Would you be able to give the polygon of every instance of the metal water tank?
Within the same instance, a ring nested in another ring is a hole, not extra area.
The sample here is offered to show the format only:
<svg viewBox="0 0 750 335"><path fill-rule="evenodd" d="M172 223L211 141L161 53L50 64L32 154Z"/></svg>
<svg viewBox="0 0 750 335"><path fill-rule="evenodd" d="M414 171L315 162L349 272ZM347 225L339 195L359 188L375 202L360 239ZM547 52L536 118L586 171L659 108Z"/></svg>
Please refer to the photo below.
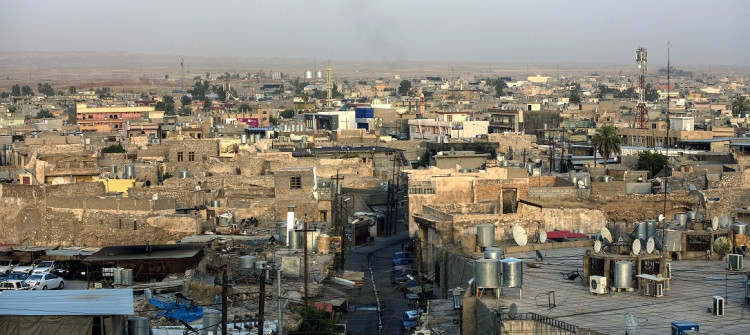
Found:
<svg viewBox="0 0 750 335"><path fill-rule="evenodd" d="M507 258L500 261L501 265L502 279L502 287L521 287L523 283L522 265L522 261L518 259L514 258Z"/></svg>
<svg viewBox="0 0 750 335"><path fill-rule="evenodd" d="M219 334L219 326L221 323L221 312L217 310L213 309L204 309L203 314L203 322L202 335L214 335Z"/></svg>
<svg viewBox="0 0 750 335"><path fill-rule="evenodd" d="M124 176L122 177L125 179L135 179L136 176L135 171L135 165L133 164L125 164Z"/></svg>
<svg viewBox="0 0 750 335"><path fill-rule="evenodd" d="M122 283L122 271L121 273L122 268L114 268L113 273L113 284L117 285L121 285Z"/></svg>
<svg viewBox="0 0 750 335"><path fill-rule="evenodd" d="M134 270L132 269L122 269L122 274L121 272L122 280L122 285L128 286L132 286L134 283Z"/></svg>
<svg viewBox="0 0 750 335"><path fill-rule="evenodd" d="M261 274L263 269L266 268L267 268L267 261L262 261L258 260L255 264L255 273L259 275ZM270 271L267 270L265 274L265 279L268 280L269 278Z"/></svg>
<svg viewBox="0 0 750 335"><path fill-rule="evenodd" d="M647 222L636 222L635 232L634 237L638 239L647 239L648 237L648 227L646 223Z"/></svg>
<svg viewBox="0 0 750 335"><path fill-rule="evenodd" d="M317 239L320 234L320 232L316 230L317 231L308 231L306 235L307 237L307 245L308 251L313 251L313 252L317 251ZM303 236L305 235L304 233Z"/></svg>
<svg viewBox="0 0 750 335"><path fill-rule="evenodd" d="M674 214L674 220L678 221L680 225L681 226L685 226L687 222L687 213L681 212L679 212Z"/></svg>
<svg viewBox="0 0 750 335"><path fill-rule="evenodd" d="M109 170L110 174L115 175L118 173L118 166L116 165L111 165Z"/></svg>
<svg viewBox="0 0 750 335"><path fill-rule="evenodd" d="M128 319L128 335L149 335L149 328L148 319L144 317L132 317Z"/></svg>
<svg viewBox="0 0 750 335"><path fill-rule="evenodd" d="M495 245L495 226L492 224L481 224L477 226L477 245L481 247L490 247Z"/></svg>
<svg viewBox="0 0 750 335"><path fill-rule="evenodd" d="M181 179L189 178L190 176L190 175L189 171L185 170L181 171L180 170L179 177Z"/></svg>
<svg viewBox="0 0 750 335"><path fill-rule="evenodd" d="M498 275L497 277L498 269L498 261L491 259L479 259L474 261L474 276L477 289L478 288L498 288Z"/></svg>
<svg viewBox="0 0 750 335"><path fill-rule="evenodd" d="M221 203L220 200L211 200L210 203L210 207L221 207Z"/></svg>
<svg viewBox="0 0 750 335"><path fill-rule="evenodd" d="M288 231L289 237L289 248L292 249L299 249L301 248L302 240L301 232L293 231Z"/></svg>
<svg viewBox="0 0 750 335"><path fill-rule="evenodd" d="M485 259L489 259L500 260L502 257L502 249L493 247L489 247L485 249L484 253L484 257Z"/></svg>
<svg viewBox="0 0 750 335"><path fill-rule="evenodd" d="M282 245L286 243L286 237L287 231L286 222L281 222L279 226L278 240L277 241L282 244Z"/></svg>
<svg viewBox="0 0 750 335"><path fill-rule="evenodd" d="M687 211L687 219L691 221L695 220L696 216L696 212L691 210L689 211Z"/></svg>
<svg viewBox="0 0 750 335"><path fill-rule="evenodd" d="M633 268L633 263L628 261L615 261L614 280L613 287L618 288L633 288L633 276L632 272Z"/></svg>
<svg viewBox="0 0 750 335"><path fill-rule="evenodd" d="M240 140L241 138L241 144L247 144L248 138L247 134L242 134Z"/></svg>
<svg viewBox="0 0 750 335"><path fill-rule="evenodd" d="M746 235L747 233L747 225L744 223L738 222L732 225L732 229L736 235Z"/></svg>
<svg viewBox="0 0 750 335"><path fill-rule="evenodd" d="M648 237L652 237L656 232L656 221L654 220L647 220L646 222L645 220L647 231L647 237L644 239L648 239Z"/></svg>
<svg viewBox="0 0 750 335"><path fill-rule="evenodd" d="M239 256L239 273L242 275L247 275L251 273L255 268L255 266L257 258L256 256L249 255Z"/></svg>
<svg viewBox="0 0 750 335"><path fill-rule="evenodd" d="M328 254L330 250L330 239L329 235L325 234L320 234L318 237L316 247L318 252L322 254Z"/></svg>

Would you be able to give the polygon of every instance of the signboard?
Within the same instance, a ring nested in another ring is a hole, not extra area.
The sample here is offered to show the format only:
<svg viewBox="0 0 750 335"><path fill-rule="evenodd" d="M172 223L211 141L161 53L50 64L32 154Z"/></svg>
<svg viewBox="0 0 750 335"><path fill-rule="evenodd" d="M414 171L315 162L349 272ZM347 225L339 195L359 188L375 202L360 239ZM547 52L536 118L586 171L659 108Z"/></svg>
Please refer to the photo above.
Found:
<svg viewBox="0 0 750 335"><path fill-rule="evenodd" d="M249 127L254 128L259 127L259 119L257 118L237 118L237 120L238 122L246 124Z"/></svg>

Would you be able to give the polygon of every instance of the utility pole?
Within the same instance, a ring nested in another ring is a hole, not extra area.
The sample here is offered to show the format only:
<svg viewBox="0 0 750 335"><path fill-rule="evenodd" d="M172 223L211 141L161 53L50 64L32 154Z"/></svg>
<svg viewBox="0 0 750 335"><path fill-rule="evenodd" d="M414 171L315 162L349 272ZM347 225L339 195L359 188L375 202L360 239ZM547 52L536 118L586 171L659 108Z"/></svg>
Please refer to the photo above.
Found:
<svg viewBox="0 0 750 335"><path fill-rule="evenodd" d="M308 257L308 243L307 232L316 230L308 230L308 223L307 216L305 213L303 223L303 230L295 230L303 232L303 250L304 272L304 306L307 307L308 305L308 293L309 273L308 262L309 264Z"/></svg>
<svg viewBox="0 0 750 335"><path fill-rule="evenodd" d="M260 282L259 310L258 331L258 335L263 335L264 322L265 302L265 284L266 278L267 268L264 266L261 271ZM226 328L224 328L224 335L226 334ZM226 318L225 313L223 318ZM226 309L225 305L223 308ZM226 275L226 268L225 273Z"/></svg>
<svg viewBox="0 0 750 335"><path fill-rule="evenodd" d="M279 335L283 335L282 308L283 305L282 300L281 279L282 275L282 268L280 263L276 265L277 275L277 309L278 307L277 316L278 321L277 328Z"/></svg>
<svg viewBox="0 0 750 335"><path fill-rule="evenodd" d="M225 264L223 267L222 281L220 283L217 277L214 280L214 286L222 286L222 317L221 321L222 335L227 335L227 320L228 308L227 304L228 288L229 287L227 273L227 269Z"/></svg>
<svg viewBox="0 0 750 335"><path fill-rule="evenodd" d="M332 212L332 224L335 232L340 237L341 247L341 251L337 257L339 261L339 270L342 271L344 270L344 263L345 241L346 237L344 233L345 231L341 222L341 209L339 193L339 182L345 178L339 176L339 171L337 170L336 176L331 178L333 182L333 197L331 206Z"/></svg>

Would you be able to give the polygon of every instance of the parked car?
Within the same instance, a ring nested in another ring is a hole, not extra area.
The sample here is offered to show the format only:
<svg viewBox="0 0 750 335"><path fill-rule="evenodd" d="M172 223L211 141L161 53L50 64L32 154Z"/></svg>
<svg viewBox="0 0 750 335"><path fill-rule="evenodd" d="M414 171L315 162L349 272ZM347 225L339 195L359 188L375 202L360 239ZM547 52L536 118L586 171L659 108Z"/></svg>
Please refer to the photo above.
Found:
<svg viewBox="0 0 750 335"><path fill-rule="evenodd" d="M29 290L32 288L26 282L19 280L6 280L1 282L0 283L0 290Z"/></svg>
<svg viewBox="0 0 750 335"><path fill-rule="evenodd" d="M31 274L36 267L37 266L43 261L40 260L36 260L32 262L30 262L20 263L16 266L13 268L12 272L24 273Z"/></svg>
<svg viewBox="0 0 750 335"><path fill-rule="evenodd" d="M8 274L12 272L13 268L19 264L19 260L9 259L3 259L1 260L0 261L0 274Z"/></svg>
<svg viewBox="0 0 750 335"><path fill-rule="evenodd" d="M42 261L41 263L34 268L33 273L36 274L52 273L54 270L57 263L56 261Z"/></svg>
<svg viewBox="0 0 750 335"><path fill-rule="evenodd" d="M45 274L33 274L24 281L29 284L34 290L39 289L44 290L57 288L62 290L64 287L64 280L54 274L49 273Z"/></svg>
<svg viewBox="0 0 750 335"><path fill-rule="evenodd" d="M395 252L393 258L393 259L406 258L411 258L411 255L407 252Z"/></svg>
<svg viewBox="0 0 750 335"><path fill-rule="evenodd" d="M396 271L392 274L391 279L392 284L400 284L405 283L410 280L418 276L416 270L412 269L403 269L405 270L400 270Z"/></svg>
<svg viewBox="0 0 750 335"><path fill-rule="evenodd" d="M73 279L86 279L86 271L84 265L79 261L60 261L56 263L53 272L55 274L58 276L68 280Z"/></svg>
<svg viewBox="0 0 750 335"><path fill-rule="evenodd" d="M399 258L397 259L393 259L392 263L393 263L394 267L396 265L406 265L410 264L414 262L414 259L412 258Z"/></svg>
<svg viewBox="0 0 750 335"><path fill-rule="evenodd" d="M405 321L409 321L418 320L421 315L425 312L421 309L417 309L415 310L408 310L404 312L403 318Z"/></svg>
<svg viewBox="0 0 750 335"><path fill-rule="evenodd" d="M27 273L22 273L12 272L6 276L4 280L20 280L22 281L28 278L29 274Z"/></svg>

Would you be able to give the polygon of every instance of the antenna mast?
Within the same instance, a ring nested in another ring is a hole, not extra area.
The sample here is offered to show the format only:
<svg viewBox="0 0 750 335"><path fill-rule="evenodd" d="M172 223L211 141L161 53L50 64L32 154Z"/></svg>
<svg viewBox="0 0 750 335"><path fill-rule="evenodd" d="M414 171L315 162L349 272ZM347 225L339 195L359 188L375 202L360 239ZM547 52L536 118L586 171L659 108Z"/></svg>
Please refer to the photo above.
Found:
<svg viewBox="0 0 750 335"><path fill-rule="evenodd" d="M181 89L184 95L184 74L185 76L184 69L184 56L182 56L180 66L181 64L181 77L180 81Z"/></svg>
<svg viewBox="0 0 750 335"><path fill-rule="evenodd" d="M327 86L326 84L327 90L327 107L332 107L332 92L333 88L332 75L332 68L329 61L327 68Z"/></svg>
<svg viewBox="0 0 750 335"><path fill-rule="evenodd" d="M670 44L668 41L667 47L668 51L667 76L668 81L667 86L667 100L666 119L667 123L666 136L665 140L666 142L666 163L663 169L664 171L664 181L663 185L664 189L664 201L663 205L664 215L664 220L662 234L662 242L665 238L665 234L667 210L667 177L669 161L669 156L668 154L670 142L669 139L670 121L669 117L670 97L670 55Z"/></svg>
<svg viewBox="0 0 750 335"><path fill-rule="evenodd" d="M645 74L647 67L647 54L646 49L641 47L637 49L636 54L636 59L640 72L638 84L639 92L639 98L637 106L637 129L645 129L645 118L646 114L645 97Z"/></svg>

